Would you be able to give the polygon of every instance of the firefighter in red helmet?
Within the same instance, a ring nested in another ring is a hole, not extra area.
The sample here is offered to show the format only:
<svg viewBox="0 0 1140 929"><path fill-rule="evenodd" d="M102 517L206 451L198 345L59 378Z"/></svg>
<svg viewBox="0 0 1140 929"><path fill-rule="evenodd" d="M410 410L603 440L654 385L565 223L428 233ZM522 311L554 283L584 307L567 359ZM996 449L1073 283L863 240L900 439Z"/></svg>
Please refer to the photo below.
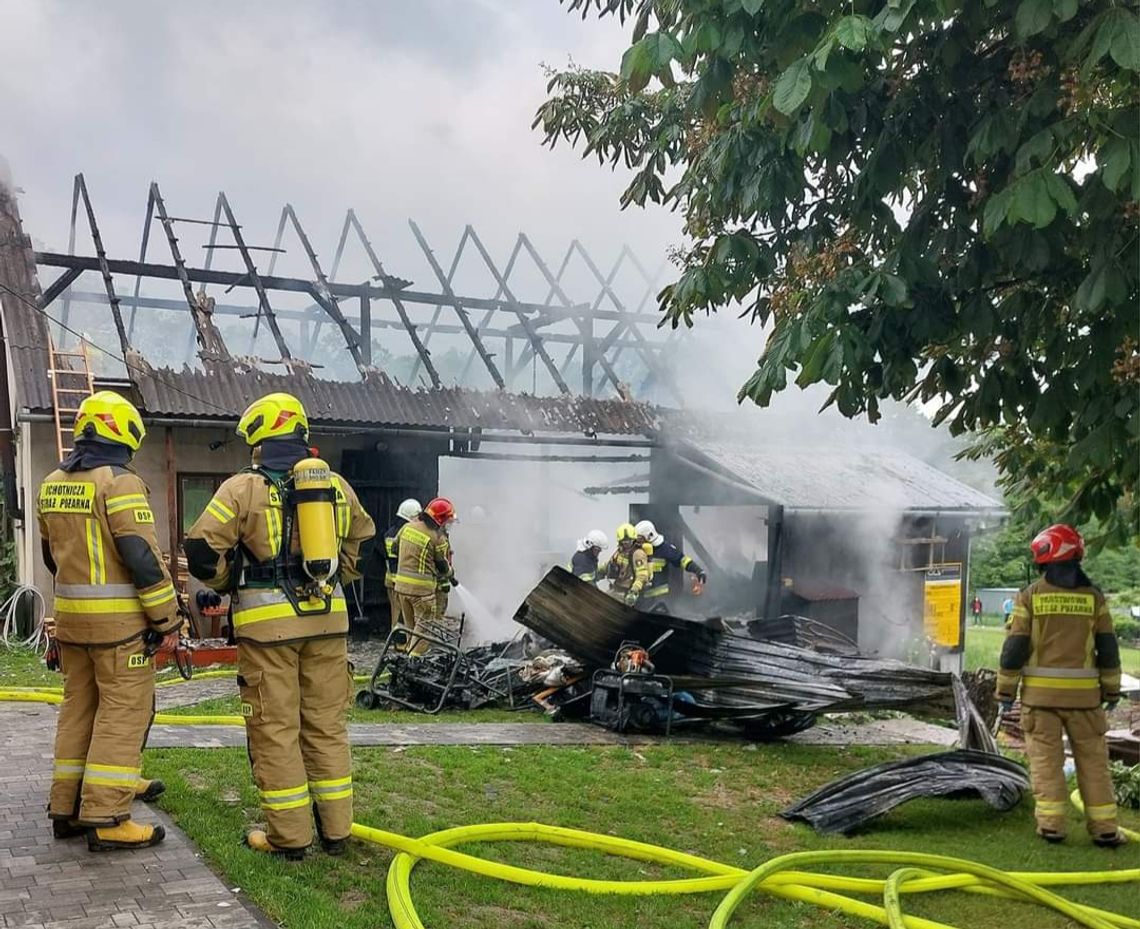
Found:
<svg viewBox="0 0 1140 929"><path fill-rule="evenodd" d="M1084 545L1081 535L1068 525L1050 525L1034 538L1030 546L1041 577L1018 594L1001 655L996 693L1005 712L1011 709L1020 684L1022 721L1033 784L1038 835L1055 843L1065 839L1067 791L1064 769L1064 738L1067 734L1074 760L1089 832L1095 844L1110 848L1126 842L1117 824L1117 812L1104 735L1108 727L1105 708L1112 709L1120 699L1121 675L1120 650L1105 597L1081 569Z"/></svg>
<svg viewBox="0 0 1140 929"><path fill-rule="evenodd" d="M450 637L440 612L439 590L444 586L457 586L452 565L450 544L446 530L456 519L456 511L450 500L440 497L429 501L419 516L407 522L401 531L394 588L400 602L403 626L414 632L445 639ZM418 654L428 650L429 643L413 636L408 644L411 650Z"/></svg>

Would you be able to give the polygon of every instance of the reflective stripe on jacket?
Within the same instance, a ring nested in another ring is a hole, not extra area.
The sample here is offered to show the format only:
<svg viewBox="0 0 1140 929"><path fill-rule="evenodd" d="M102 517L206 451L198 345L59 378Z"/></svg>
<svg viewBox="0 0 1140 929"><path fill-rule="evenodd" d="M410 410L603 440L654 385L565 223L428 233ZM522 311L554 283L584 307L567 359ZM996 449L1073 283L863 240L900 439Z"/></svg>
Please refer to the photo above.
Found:
<svg viewBox="0 0 1140 929"><path fill-rule="evenodd" d="M683 555L676 545L666 540L656 546L652 546L652 553L647 553L649 558L650 580L647 588L643 593L644 598L654 598L666 596L670 593L670 566L697 575L702 574L701 569L688 555Z"/></svg>
<svg viewBox="0 0 1140 929"><path fill-rule="evenodd" d="M286 504L279 489L261 472L243 472L226 479L187 534L185 546L190 573L215 590L227 591L240 584L242 579L230 577L234 553L239 547L250 563L271 566L282 547ZM272 587L238 589L233 604L235 638L262 643L273 643L347 633L348 621L343 591L338 583L334 591L331 612L308 614L304 603L296 610L282 589ZM358 567L362 545L375 535L375 525L347 481L334 473L335 517L338 551L338 581L350 582L361 576ZM291 555L300 555L299 539L295 524L288 548ZM314 610L323 609L324 600L310 602Z"/></svg>
<svg viewBox="0 0 1140 929"><path fill-rule="evenodd" d="M1022 703L1028 706L1076 709L1097 707L1103 700L1119 699L1121 674L1119 652L1111 616L1103 594L1095 587L1060 588L1041 579L1019 593L1016 599L1001 656L997 687L998 698L1013 700L1020 686Z"/></svg>
<svg viewBox="0 0 1140 929"><path fill-rule="evenodd" d="M576 551L566 569L582 580L596 585L598 580L598 557L592 550L587 551Z"/></svg>
<svg viewBox="0 0 1140 929"><path fill-rule="evenodd" d="M451 567L448 558L449 546L444 533L437 525L427 523L424 517L420 516L408 522L401 532L398 554L398 563L394 586L397 593L409 596L425 596L434 595L440 586L441 579L450 577Z"/></svg>
<svg viewBox="0 0 1140 929"><path fill-rule="evenodd" d="M618 550L606 565L605 576L611 580L613 589L623 591L631 591L635 594L640 594L650 579L648 557L642 547L638 546L629 551Z"/></svg>
<svg viewBox="0 0 1140 929"><path fill-rule="evenodd" d="M385 587L394 588L395 578L398 568L398 550L400 533L406 525L406 521L400 519L389 528L384 536L386 572L385 573Z"/></svg>
<svg viewBox="0 0 1140 929"><path fill-rule="evenodd" d="M80 645L117 643L133 638L151 626L164 634L179 626L175 591L157 539L148 491L141 479L127 468L107 465L84 471L53 471L41 484L37 497L37 518L44 547L54 565L56 634L61 642Z"/></svg>

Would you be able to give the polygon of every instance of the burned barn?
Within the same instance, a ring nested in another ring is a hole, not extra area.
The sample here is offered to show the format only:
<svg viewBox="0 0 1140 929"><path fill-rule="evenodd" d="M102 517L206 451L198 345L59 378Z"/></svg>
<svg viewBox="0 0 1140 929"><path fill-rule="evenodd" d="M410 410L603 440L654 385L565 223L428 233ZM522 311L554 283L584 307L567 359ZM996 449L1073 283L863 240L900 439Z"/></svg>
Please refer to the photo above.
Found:
<svg viewBox="0 0 1140 929"><path fill-rule="evenodd" d="M380 530L390 524L403 497L454 496L462 516L454 536L460 575L507 626L515 607L550 566L564 562L585 529L651 516L666 535L708 566L713 581L702 602L680 596L676 608L689 613L773 617L790 612L810 617L873 651L882 647L875 630L938 630L948 651L964 607L970 530L976 519L1001 508L985 496L908 456L774 450L708 427L717 418L685 409L675 361L681 340L655 329L654 296L664 279L627 248L603 263L575 240L549 264L523 233L500 263L470 225L449 260L440 257L414 222L403 244L423 272L414 280L392 274L355 213L349 209L330 261L320 258L293 207L282 209L271 244L251 239L223 193L210 213L179 216L151 184L137 258L107 247L83 177L76 177L68 250L34 249L10 193L0 188L0 289L6 365L0 408L0 463L5 474L5 512L15 536L20 581L50 592L34 517L34 489L70 443L70 422L80 398L91 389L118 389L138 406L150 431L135 464L148 485L166 551L176 572L182 536L223 478L247 464L247 449L232 435L237 416L252 399L271 390L295 393L309 411L320 452L353 483ZM382 558L375 552L349 605L360 628L382 633L388 626Z"/></svg>

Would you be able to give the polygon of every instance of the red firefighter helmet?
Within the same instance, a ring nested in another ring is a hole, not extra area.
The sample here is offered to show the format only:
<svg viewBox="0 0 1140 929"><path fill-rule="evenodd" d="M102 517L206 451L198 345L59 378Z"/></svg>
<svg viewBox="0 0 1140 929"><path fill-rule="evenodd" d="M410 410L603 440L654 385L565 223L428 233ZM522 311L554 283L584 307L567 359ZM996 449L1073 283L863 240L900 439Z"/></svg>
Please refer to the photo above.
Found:
<svg viewBox="0 0 1140 929"><path fill-rule="evenodd" d="M1055 524L1043 530L1033 539L1031 546L1035 563L1040 565L1081 559L1084 554L1084 541L1079 532L1071 526L1063 524Z"/></svg>
<svg viewBox="0 0 1140 929"><path fill-rule="evenodd" d="M439 497L433 499L424 507L423 512L429 516L438 524L442 526L456 519L456 512L454 506L450 500L446 498Z"/></svg>

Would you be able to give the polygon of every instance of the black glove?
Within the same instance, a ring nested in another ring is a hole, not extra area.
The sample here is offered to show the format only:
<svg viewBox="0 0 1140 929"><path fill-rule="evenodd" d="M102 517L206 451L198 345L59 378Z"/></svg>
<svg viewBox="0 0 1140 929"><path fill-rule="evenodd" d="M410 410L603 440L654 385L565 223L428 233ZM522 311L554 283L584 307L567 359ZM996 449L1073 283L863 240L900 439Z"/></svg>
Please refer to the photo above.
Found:
<svg viewBox="0 0 1140 929"><path fill-rule="evenodd" d="M699 580L702 585L706 585L708 582L708 576L706 572L700 571L697 576Z"/></svg>
<svg viewBox="0 0 1140 929"><path fill-rule="evenodd" d="M1014 705L1014 700L1003 700L1000 701L1001 714L1006 715L1012 712Z"/></svg>
<svg viewBox="0 0 1140 929"><path fill-rule="evenodd" d="M450 579L451 587L459 587L460 585L457 579L453 575Z"/></svg>
<svg viewBox="0 0 1140 929"><path fill-rule="evenodd" d="M222 601L221 595L216 592L211 590L204 589L198 591L195 597L196 604L199 610L203 610L209 608L215 608L220 606Z"/></svg>

